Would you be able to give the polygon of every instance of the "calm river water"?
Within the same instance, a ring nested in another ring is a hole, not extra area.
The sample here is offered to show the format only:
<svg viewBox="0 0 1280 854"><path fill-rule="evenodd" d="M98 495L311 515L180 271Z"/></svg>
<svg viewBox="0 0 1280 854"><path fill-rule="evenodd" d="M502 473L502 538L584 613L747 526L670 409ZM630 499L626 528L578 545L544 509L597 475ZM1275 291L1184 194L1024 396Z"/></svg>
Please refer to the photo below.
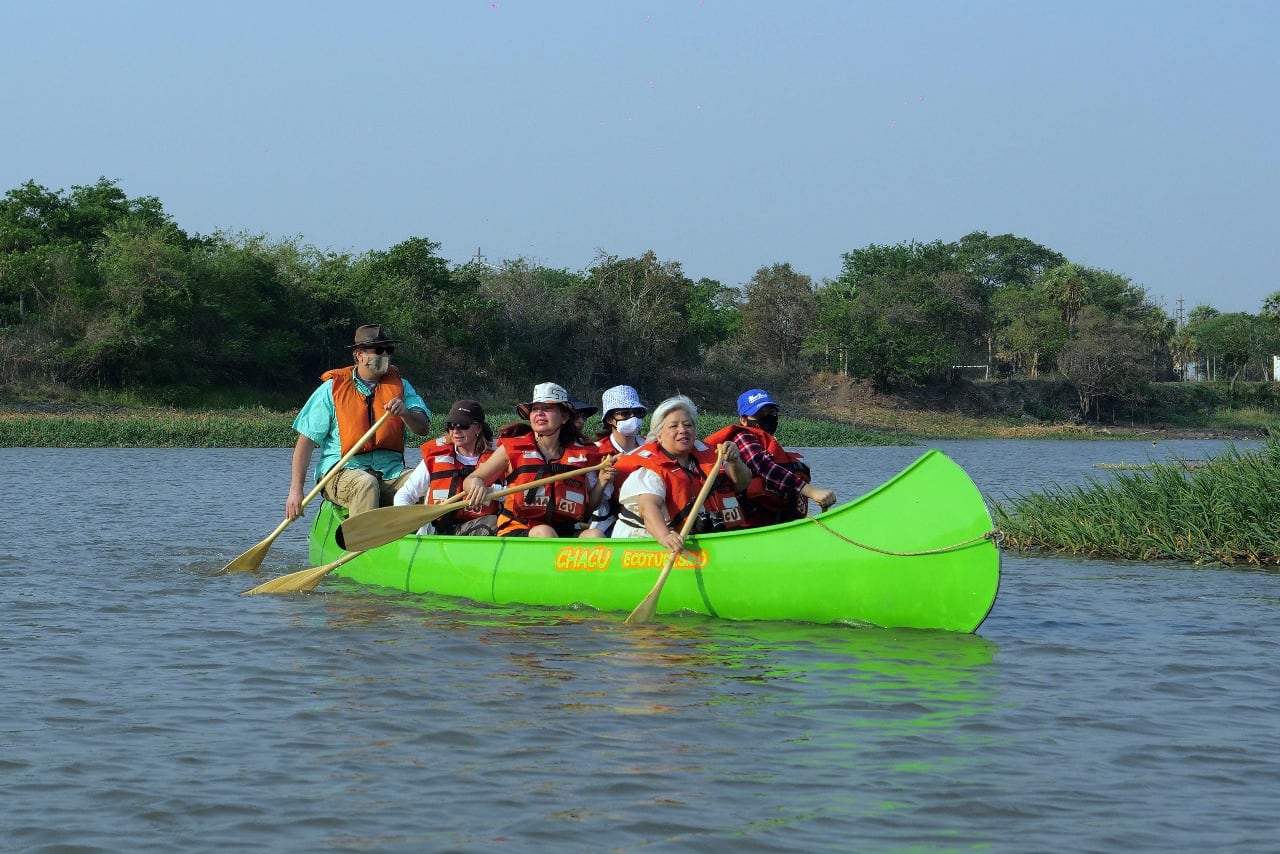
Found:
<svg viewBox="0 0 1280 854"><path fill-rule="evenodd" d="M307 565L304 522L278 538L259 576L211 576L226 561L263 539L282 519L290 450L0 450L9 506L0 530L0 847L8 851L620 850L1047 851L1275 850L1280 838L1280 608L1280 573L1251 569L1005 556L1000 599L977 635L680 619L624 629L621 614L485 608L440 599L414 600L330 578L312 595L240 597L251 584ZM1047 483L1109 476L1096 464L1216 454L1218 443L1001 441L937 442L994 498ZM820 481L847 498L879 483L923 451L919 448L817 449L808 454Z"/></svg>

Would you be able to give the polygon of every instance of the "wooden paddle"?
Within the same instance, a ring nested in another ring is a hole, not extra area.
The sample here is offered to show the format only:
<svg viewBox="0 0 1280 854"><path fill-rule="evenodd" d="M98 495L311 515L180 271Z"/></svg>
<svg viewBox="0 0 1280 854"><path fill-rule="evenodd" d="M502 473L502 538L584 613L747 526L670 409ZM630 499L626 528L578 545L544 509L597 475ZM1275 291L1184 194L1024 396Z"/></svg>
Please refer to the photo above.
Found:
<svg viewBox="0 0 1280 854"><path fill-rule="evenodd" d="M642 624L650 621L654 615L662 589L680 553L674 551L668 559L650 593L642 600L625 620L626 624ZM680 531L682 538L688 537L696 521L697 517L711 490L718 475L726 453L729 441L720 444L717 450L716 464L706 479L696 498Z"/></svg>
<svg viewBox="0 0 1280 854"><path fill-rule="evenodd" d="M238 572L257 572L267 552L274 541L293 520L286 517L265 539L236 558L214 574L223 575ZM301 501L300 508L305 508L360 450L374 435L380 426L391 416L392 412L388 411L383 414L343 457L318 480L314 487Z"/></svg>
<svg viewBox="0 0 1280 854"><path fill-rule="evenodd" d="M362 553L358 551L345 552L337 559L327 564L302 570L275 578L244 592L246 596L265 593L289 593L310 591L331 572Z"/></svg>
<svg viewBox="0 0 1280 854"><path fill-rule="evenodd" d="M452 511L466 502L464 496L458 495L440 504L421 504L379 508L352 516L339 525L336 534L336 541L343 549L363 551L392 542ZM499 499L515 493L532 489L577 475L599 470L611 464L614 458L610 457L596 465L572 470L492 492L487 496L491 500Z"/></svg>
<svg viewBox="0 0 1280 854"><path fill-rule="evenodd" d="M402 506L381 508L350 517L339 526L337 533L338 543L344 548L349 548L353 534L360 544L358 548L348 551L331 563L298 571L271 580L246 591L245 594L306 592L311 590L329 573L370 548L393 541L452 511L465 505L465 495L458 494L439 504ZM581 473L600 470L610 464L615 458L611 457L596 465L565 472L528 483L490 493L489 499L497 499L513 493L534 488ZM344 535L343 529L357 521L376 516L383 518L357 524Z"/></svg>

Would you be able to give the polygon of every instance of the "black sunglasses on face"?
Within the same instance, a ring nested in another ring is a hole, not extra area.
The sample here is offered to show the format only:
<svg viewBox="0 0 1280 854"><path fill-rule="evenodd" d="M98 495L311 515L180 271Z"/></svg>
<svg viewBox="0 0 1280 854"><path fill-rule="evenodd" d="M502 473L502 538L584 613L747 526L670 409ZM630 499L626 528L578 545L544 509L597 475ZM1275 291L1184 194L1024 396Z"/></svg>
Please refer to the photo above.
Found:
<svg viewBox="0 0 1280 854"><path fill-rule="evenodd" d="M460 423L450 422L445 422L445 428L448 433L455 430L460 430L464 431L469 429L474 425L470 424L464 425Z"/></svg>
<svg viewBox="0 0 1280 854"><path fill-rule="evenodd" d="M618 419L628 419L632 417L643 417L643 413L641 410L629 409L618 409L611 412L611 417Z"/></svg>
<svg viewBox="0 0 1280 854"><path fill-rule="evenodd" d="M371 351L377 355L390 354L394 353L395 347L393 346L371 346L363 348L366 352Z"/></svg>

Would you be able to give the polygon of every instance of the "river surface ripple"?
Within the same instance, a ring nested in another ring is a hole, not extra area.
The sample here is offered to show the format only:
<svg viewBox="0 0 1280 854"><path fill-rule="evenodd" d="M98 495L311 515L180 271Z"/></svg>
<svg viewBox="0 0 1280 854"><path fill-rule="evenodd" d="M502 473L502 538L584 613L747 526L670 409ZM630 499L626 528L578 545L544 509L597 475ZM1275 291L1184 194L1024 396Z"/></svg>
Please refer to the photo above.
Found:
<svg viewBox="0 0 1280 854"><path fill-rule="evenodd" d="M1280 831L1275 801L1280 779L1279 574L1255 569L1005 556L999 601L977 635L679 618L623 630L620 614L474 606L438 598L414 599L329 578L314 595L244 597L238 592L263 579L307 566L304 523L293 525L275 542L259 576L212 577L213 570L266 536L282 518L290 450L0 449L11 507L0 528L0 849L16 851L612 850L1072 851L1274 850ZM1219 442L1071 442L1002 440L933 443L954 457L992 498L1047 484L1110 476L1098 464L1175 456L1197 460L1222 450ZM818 480L847 498L872 487L919 455L921 448L812 449Z"/></svg>

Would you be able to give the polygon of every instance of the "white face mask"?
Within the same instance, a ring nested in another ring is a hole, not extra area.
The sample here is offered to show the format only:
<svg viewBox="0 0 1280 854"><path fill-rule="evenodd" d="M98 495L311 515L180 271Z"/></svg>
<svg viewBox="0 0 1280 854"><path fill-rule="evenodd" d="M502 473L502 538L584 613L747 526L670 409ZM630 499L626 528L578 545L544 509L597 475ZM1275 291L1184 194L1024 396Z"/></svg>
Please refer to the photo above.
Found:
<svg viewBox="0 0 1280 854"><path fill-rule="evenodd" d="M370 371L380 376L386 373L390 365L390 355L385 354L381 355L376 355L367 357L366 362L366 368Z"/></svg>
<svg viewBox="0 0 1280 854"><path fill-rule="evenodd" d="M633 417L620 421L615 424L615 428L620 434L630 437L635 436L640 430L642 423L642 417Z"/></svg>

